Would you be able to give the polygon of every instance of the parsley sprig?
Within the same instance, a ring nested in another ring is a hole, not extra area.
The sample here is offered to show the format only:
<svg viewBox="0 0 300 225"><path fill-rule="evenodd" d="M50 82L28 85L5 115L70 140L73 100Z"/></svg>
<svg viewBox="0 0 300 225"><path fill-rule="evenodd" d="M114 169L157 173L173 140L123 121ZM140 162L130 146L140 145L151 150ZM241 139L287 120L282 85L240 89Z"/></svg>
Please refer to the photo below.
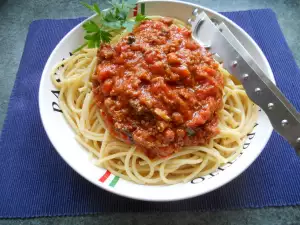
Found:
<svg viewBox="0 0 300 225"><path fill-rule="evenodd" d="M97 14L96 20L91 20L83 24L83 28L86 34L85 34L84 38L86 41L84 44L74 51L74 52L78 51L84 47L88 45L88 48L95 48L99 47L101 43L109 43L114 34L121 32L125 29L129 32L131 32L136 24L142 21L148 19L143 15L138 13L134 20L128 18L130 10L134 9L136 5L136 0L126 0L128 1L120 0L113 0L110 2L111 6L107 11L101 12L101 11L97 4L90 5L86 3L82 2L81 4L92 11Z"/></svg>
<svg viewBox="0 0 300 225"><path fill-rule="evenodd" d="M88 47L91 48L99 47L100 43L107 42L109 42L110 41L112 36L111 34L100 27L93 21L89 21L82 25L87 34L83 37L86 39Z"/></svg>

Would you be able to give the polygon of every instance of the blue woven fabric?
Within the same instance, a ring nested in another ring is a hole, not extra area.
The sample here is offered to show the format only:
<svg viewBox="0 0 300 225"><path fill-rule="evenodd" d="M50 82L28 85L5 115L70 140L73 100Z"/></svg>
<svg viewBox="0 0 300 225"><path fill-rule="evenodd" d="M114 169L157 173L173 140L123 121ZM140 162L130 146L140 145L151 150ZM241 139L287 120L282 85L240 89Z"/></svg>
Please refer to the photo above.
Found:
<svg viewBox="0 0 300 225"><path fill-rule="evenodd" d="M278 135L274 133L266 147L262 153L252 166L236 179L223 187L211 193L193 199L168 203L152 203L132 200L111 194L93 185L78 175L64 162L53 148L45 133L40 119L38 107L38 89L42 71L47 59L58 42L67 32L82 20L82 19L52 20L42 20L33 22L30 27L23 55L11 97L0 143L0 217L27 217L87 214L101 212L152 211L193 211L214 210L255 207L295 205L300 204L300 160L295 154L293 149ZM299 110L300 106L300 73L278 25L275 14L270 9L223 13L234 21L248 32L260 46L271 64L278 86Z"/></svg>

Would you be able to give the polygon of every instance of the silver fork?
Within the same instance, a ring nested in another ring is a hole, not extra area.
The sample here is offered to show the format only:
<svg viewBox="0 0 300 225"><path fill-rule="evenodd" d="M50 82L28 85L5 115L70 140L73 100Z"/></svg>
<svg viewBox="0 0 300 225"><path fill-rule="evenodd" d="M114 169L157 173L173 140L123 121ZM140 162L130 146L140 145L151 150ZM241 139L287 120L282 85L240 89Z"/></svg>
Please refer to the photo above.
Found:
<svg viewBox="0 0 300 225"><path fill-rule="evenodd" d="M223 62L223 67L226 69L238 79L244 87L251 100L264 110L268 117L274 129L292 145L299 156L300 154L300 115L288 100L266 75L247 51L231 32L227 26L223 23L217 24L217 22L210 19L205 12L198 13L198 9L193 10L193 15L187 22L192 26L193 36L199 43L213 53Z"/></svg>

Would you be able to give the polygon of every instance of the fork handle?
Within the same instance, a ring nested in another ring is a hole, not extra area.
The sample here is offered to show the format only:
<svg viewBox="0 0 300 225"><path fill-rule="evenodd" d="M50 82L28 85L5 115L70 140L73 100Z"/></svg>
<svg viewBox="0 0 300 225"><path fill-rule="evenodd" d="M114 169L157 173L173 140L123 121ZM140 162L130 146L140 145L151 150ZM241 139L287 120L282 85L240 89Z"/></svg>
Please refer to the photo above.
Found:
<svg viewBox="0 0 300 225"><path fill-rule="evenodd" d="M249 65L253 71L247 74L242 77L237 76L242 83L248 95L251 99L255 103L262 108L267 115L274 129L290 143L295 149L298 155L300 156L300 115L288 100L274 84L266 75L262 70L255 62L244 47L242 45L235 37L224 23L217 25L224 37L229 41L242 57ZM231 67L232 71L230 71L234 74L240 69L245 69L243 68L238 68L240 64L238 58L236 67Z"/></svg>

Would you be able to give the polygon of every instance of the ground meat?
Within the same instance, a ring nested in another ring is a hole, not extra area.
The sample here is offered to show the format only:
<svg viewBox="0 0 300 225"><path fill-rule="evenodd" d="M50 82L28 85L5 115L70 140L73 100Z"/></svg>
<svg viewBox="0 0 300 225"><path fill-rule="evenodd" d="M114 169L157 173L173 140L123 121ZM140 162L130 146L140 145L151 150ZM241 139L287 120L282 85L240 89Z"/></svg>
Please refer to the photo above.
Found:
<svg viewBox="0 0 300 225"><path fill-rule="evenodd" d="M192 39L190 30L176 26L171 18L164 18L160 20L145 20L127 36L122 38L116 45L102 44L98 51L98 64L96 72L93 78L93 91L97 105L101 110L103 119L112 135L128 143L133 143L150 157L166 157L184 146L201 145L206 143L218 133L218 120L217 113L222 107L222 100L223 78L210 54Z"/></svg>

